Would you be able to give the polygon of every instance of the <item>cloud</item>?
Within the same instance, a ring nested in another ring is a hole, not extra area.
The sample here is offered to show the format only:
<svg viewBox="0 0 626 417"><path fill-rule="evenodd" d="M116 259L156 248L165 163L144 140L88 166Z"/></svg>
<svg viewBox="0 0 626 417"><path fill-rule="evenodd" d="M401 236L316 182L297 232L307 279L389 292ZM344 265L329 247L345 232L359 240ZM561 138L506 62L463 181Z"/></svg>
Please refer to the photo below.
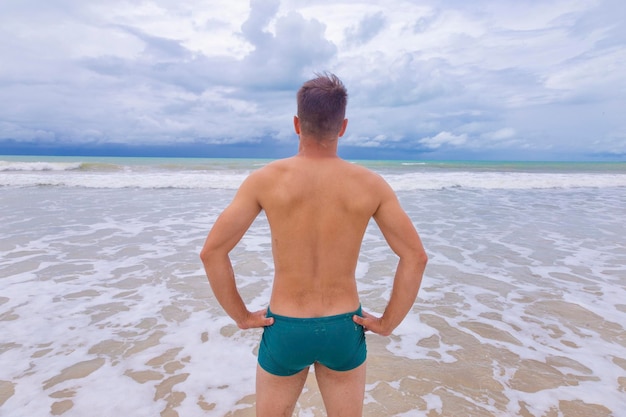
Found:
<svg viewBox="0 0 626 417"><path fill-rule="evenodd" d="M238 141L253 141L268 134L284 139L287 128L269 125L278 118L290 113L295 88L318 67L326 65L336 52L336 47L324 38L324 25L315 19L307 20L295 12L276 17L278 2L254 1L239 35L252 46L243 57L207 55L188 49L186 40L147 33L145 29L124 24L104 24L96 26L105 36L133 44L134 53L120 52L114 42L110 50L99 54L73 58L57 49L50 52L52 64L59 67L52 76L41 70L34 72L31 84L36 84L37 93L23 83L24 75L15 74L16 80L7 80L6 72L1 79L11 87L3 90L5 99L13 89L12 100L28 108L30 119L22 123L20 132L40 132L49 130L54 133L30 135L32 140L69 140L127 141L137 143L197 140L215 143ZM0 138L26 139L28 135L6 127L0 131ZM21 66L38 65L42 58L21 56ZM21 117L17 112L4 111L0 118L8 121L3 126ZM274 34L267 29L270 22L275 26ZM289 91L289 101L284 100L286 94L280 91Z"/></svg>
<svg viewBox="0 0 626 417"><path fill-rule="evenodd" d="M298 13L292 11L285 16L277 17L275 24L275 35L259 28L243 32L246 37L254 46L254 50L240 63L235 63L235 67L240 69L242 76L236 83L260 86L260 82L265 87L293 89L298 87L306 73L310 74L321 66L325 66L336 53L336 46L324 38L325 26L316 19L308 20ZM248 27L250 20L244 23L244 28Z"/></svg>
<svg viewBox="0 0 626 417"><path fill-rule="evenodd" d="M516 136L516 131L512 128L503 128L493 132L487 132L482 136L489 140L494 141L500 141L507 140L512 138Z"/></svg>
<svg viewBox="0 0 626 417"><path fill-rule="evenodd" d="M356 26L352 26L346 29L345 32L346 43L349 45L361 45L365 44L375 37L384 27L386 23L386 19L383 13L379 11L379 12L365 16Z"/></svg>
<svg viewBox="0 0 626 417"><path fill-rule="evenodd" d="M443 146L453 146L457 147L463 145L467 142L468 138L466 134L455 135L455 134L445 131L439 133L433 137L429 137L419 140L419 143L431 149L437 149Z"/></svg>
<svg viewBox="0 0 626 417"><path fill-rule="evenodd" d="M271 42L272 38L271 34L265 30L268 25L279 9L280 1L276 0L252 0L250 4L251 7L248 19L244 23L241 28L241 31L246 40L258 47L263 47L264 44Z"/></svg>
<svg viewBox="0 0 626 417"><path fill-rule="evenodd" d="M547 158L563 155L625 155L623 110L626 105L626 33L620 18L626 7L621 1L570 2L551 0L539 3L443 0L370 2L357 4L348 0L334 2L287 0L213 1L210 8L198 3L150 0L135 5L121 0L94 0L89 2L28 0L0 3L0 102L0 138L24 142L164 144L189 143L248 143L256 147L295 142L291 123L297 88L316 71L335 71L349 87L349 126L343 144L356 148L385 150L385 155L442 157L467 154L478 158L495 150L516 157L522 150L535 149Z"/></svg>

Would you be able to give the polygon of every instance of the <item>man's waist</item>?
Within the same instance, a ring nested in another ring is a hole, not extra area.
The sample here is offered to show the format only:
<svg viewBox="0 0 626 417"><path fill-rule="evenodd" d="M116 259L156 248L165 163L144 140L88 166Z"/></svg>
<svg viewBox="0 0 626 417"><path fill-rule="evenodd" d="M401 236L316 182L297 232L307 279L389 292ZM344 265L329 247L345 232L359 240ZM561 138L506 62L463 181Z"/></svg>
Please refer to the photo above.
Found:
<svg viewBox="0 0 626 417"><path fill-rule="evenodd" d="M286 300L276 297L272 297L269 308L276 314L288 317L301 318L308 318L325 317L351 313L360 308L360 302L357 295L356 297L349 297L344 300L336 300L332 303L316 303L309 301Z"/></svg>
<svg viewBox="0 0 626 417"><path fill-rule="evenodd" d="M266 316L275 318L276 320L294 322L307 322L313 318L316 322L328 322L339 321L343 320L350 319L355 315L361 315L361 307L359 304L359 307L355 309L350 311L337 314L317 316L297 317L278 314L274 313L270 307L268 307Z"/></svg>

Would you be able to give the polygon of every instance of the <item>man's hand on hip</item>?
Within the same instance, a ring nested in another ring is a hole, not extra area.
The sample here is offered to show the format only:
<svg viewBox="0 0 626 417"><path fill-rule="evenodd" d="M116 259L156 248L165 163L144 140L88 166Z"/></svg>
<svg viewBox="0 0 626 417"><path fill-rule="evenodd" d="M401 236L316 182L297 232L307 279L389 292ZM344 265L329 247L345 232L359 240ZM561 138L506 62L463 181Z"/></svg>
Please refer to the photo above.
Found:
<svg viewBox="0 0 626 417"><path fill-rule="evenodd" d="M274 323L274 319L270 317L266 317L267 309L263 309L255 312L250 312L246 318L242 321L237 323L237 326L241 329L245 329L258 328L263 327L270 326Z"/></svg>

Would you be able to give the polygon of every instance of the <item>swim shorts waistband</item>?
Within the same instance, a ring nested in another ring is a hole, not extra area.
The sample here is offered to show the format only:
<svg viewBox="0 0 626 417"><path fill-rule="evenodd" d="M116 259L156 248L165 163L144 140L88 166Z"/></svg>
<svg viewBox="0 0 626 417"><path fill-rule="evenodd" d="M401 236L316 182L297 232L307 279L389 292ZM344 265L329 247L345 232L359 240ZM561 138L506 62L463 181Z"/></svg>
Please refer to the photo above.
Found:
<svg viewBox="0 0 626 417"><path fill-rule="evenodd" d="M361 316L362 312L361 304L355 311L329 316L311 317L302 318L278 315L270 311L270 306L267 309L266 317L271 317L276 320L287 321L295 323L299 322L304 323L309 323L313 321L320 323L338 321L344 320L348 318L352 318L355 314Z"/></svg>

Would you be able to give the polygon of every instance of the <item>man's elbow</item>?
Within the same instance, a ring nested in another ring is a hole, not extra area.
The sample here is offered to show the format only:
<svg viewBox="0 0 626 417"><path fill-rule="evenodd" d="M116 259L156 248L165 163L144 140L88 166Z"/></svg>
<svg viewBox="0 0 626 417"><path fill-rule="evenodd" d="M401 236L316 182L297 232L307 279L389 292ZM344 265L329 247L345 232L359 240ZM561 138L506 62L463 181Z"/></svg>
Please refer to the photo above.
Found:
<svg viewBox="0 0 626 417"><path fill-rule="evenodd" d="M212 278L215 276L213 272L216 264L215 261L215 256L216 254L214 250L210 248L205 245L200 252L199 256L203 265L208 281L213 285Z"/></svg>
<svg viewBox="0 0 626 417"><path fill-rule="evenodd" d="M201 250L199 255L202 262L206 270L210 266L220 265L223 263L228 261L228 252L223 246L215 245L205 244Z"/></svg>
<svg viewBox="0 0 626 417"><path fill-rule="evenodd" d="M404 255L400 255L400 262L404 264L407 269L413 271L417 276L421 276L424 272L428 261L428 257L423 249L414 249L416 250L407 251Z"/></svg>
<svg viewBox="0 0 626 417"><path fill-rule="evenodd" d="M425 267L428 262L428 256L424 250L419 251L417 258L418 262L418 263L424 267Z"/></svg>
<svg viewBox="0 0 626 417"><path fill-rule="evenodd" d="M413 263L415 267L415 269L421 273L423 273L425 269L428 262L428 257L426 253L423 249L419 249L413 252Z"/></svg>
<svg viewBox="0 0 626 417"><path fill-rule="evenodd" d="M208 257L208 251L205 245L201 250L199 254L199 256L202 262L205 263Z"/></svg>
<svg viewBox="0 0 626 417"><path fill-rule="evenodd" d="M417 265L421 265L425 266L428 262L428 258L427 254L425 250L421 244L417 244L405 247L403 251L397 251L396 253L400 259L403 259L412 264Z"/></svg>
<svg viewBox="0 0 626 417"><path fill-rule="evenodd" d="M205 266L211 263L211 261L214 257L216 251L212 248L209 246L205 245L201 250L199 255L202 262Z"/></svg>

